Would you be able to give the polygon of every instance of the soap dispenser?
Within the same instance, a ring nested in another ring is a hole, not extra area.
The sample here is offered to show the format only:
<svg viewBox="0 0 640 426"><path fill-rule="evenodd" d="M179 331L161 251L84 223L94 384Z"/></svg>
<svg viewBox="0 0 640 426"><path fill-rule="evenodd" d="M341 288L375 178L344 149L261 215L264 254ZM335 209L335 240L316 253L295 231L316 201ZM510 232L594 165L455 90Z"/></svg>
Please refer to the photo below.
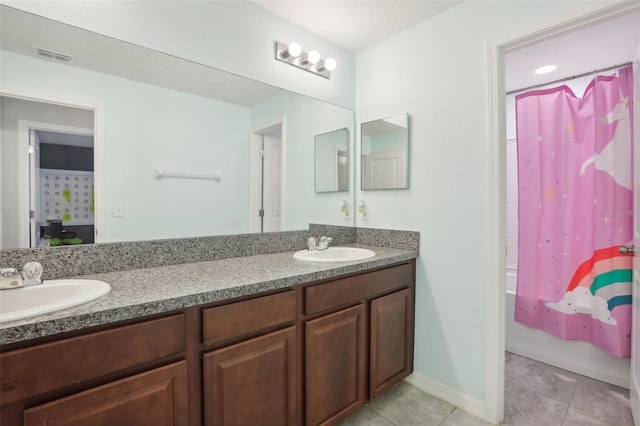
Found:
<svg viewBox="0 0 640 426"><path fill-rule="evenodd" d="M341 207L341 209L340 210L345 219L349 219L350 217L350 211L348 202L346 200L342 200Z"/></svg>
<svg viewBox="0 0 640 426"><path fill-rule="evenodd" d="M366 202L362 200L359 200L357 207L357 211L360 216L362 220L368 220L369 218L369 211L368 206Z"/></svg>

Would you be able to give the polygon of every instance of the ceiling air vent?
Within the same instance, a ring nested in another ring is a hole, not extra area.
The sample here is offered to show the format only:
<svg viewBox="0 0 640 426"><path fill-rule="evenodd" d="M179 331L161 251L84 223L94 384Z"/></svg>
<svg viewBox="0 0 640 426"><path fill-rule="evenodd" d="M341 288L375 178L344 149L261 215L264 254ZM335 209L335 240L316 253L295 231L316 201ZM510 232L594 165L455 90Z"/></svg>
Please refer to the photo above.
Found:
<svg viewBox="0 0 640 426"><path fill-rule="evenodd" d="M65 62L70 62L73 57L69 55L51 50L35 46L31 46L37 54L46 58L59 60Z"/></svg>

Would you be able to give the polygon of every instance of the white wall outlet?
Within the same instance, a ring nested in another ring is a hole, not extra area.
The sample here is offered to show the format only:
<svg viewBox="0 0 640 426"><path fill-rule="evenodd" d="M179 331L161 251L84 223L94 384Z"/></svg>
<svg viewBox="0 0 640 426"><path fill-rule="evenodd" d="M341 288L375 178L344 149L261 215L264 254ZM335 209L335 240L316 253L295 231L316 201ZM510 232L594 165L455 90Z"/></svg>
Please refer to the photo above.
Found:
<svg viewBox="0 0 640 426"><path fill-rule="evenodd" d="M122 202L118 202L114 204L114 217L123 217L125 216L124 205Z"/></svg>

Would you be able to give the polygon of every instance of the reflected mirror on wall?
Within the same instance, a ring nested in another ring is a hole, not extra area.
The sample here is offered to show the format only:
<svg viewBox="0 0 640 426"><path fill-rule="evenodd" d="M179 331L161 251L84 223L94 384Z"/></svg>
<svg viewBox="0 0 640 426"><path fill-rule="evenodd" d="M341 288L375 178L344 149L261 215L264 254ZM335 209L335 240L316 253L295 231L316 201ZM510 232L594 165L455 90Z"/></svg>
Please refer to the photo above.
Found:
<svg viewBox="0 0 640 426"><path fill-rule="evenodd" d="M361 188L365 190L388 189L399 189L408 188L408 151L409 145L408 114L402 114L361 124Z"/></svg>
<svg viewBox="0 0 640 426"><path fill-rule="evenodd" d="M334 192L347 191L349 179L348 173L349 165L349 133L348 128L344 128L315 136L315 192Z"/></svg>

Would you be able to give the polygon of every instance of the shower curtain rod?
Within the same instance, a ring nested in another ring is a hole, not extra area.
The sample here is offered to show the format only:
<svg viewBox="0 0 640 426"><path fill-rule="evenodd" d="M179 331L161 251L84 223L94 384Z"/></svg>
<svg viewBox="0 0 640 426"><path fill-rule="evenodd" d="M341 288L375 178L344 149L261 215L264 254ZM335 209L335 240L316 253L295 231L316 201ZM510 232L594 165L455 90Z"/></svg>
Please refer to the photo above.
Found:
<svg viewBox="0 0 640 426"><path fill-rule="evenodd" d="M506 95L510 95L537 88L557 83L563 82L590 75L610 70L622 68L628 66L632 64L632 62L627 62L620 64L611 66L572 76L559 79L553 81L530 86L527 87L506 92Z"/></svg>

